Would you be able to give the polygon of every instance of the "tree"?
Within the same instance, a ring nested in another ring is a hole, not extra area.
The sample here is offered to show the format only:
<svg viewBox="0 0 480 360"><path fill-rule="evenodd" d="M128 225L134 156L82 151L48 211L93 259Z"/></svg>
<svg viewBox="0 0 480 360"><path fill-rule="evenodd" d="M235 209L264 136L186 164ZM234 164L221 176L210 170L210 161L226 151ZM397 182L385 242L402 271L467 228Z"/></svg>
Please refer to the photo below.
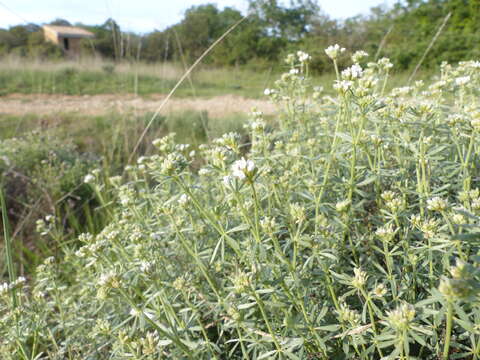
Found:
<svg viewBox="0 0 480 360"><path fill-rule="evenodd" d="M49 23L50 25L61 26L72 26L70 22L64 19L58 18L53 21Z"/></svg>
<svg viewBox="0 0 480 360"><path fill-rule="evenodd" d="M308 33L315 18L318 15L320 8L315 0L291 0L289 8L280 5L278 0L250 0L249 5L250 12L256 15L265 25L271 35L275 37L279 37L288 40L297 40Z"/></svg>
<svg viewBox="0 0 480 360"><path fill-rule="evenodd" d="M114 19L108 18L102 25L92 26L88 27L89 30L95 34L95 38L91 40L95 51L104 56L110 58L116 59L120 59L121 55L122 44L121 31L119 26Z"/></svg>

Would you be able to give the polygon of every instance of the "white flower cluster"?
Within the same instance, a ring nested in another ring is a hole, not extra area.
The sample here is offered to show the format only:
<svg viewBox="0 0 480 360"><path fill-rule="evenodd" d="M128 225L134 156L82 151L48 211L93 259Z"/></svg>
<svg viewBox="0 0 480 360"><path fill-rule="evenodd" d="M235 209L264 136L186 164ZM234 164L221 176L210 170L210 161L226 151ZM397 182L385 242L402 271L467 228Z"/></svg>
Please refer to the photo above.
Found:
<svg viewBox="0 0 480 360"><path fill-rule="evenodd" d="M335 90L336 90L342 93L345 93L353 87L353 82L349 80L343 80L339 81L336 81L333 86Z"/></svg>
<svg viewBox="0 0 480 360"><path fill-rule="evenodd" d="M391 69L393 66L393 64L389 61L391 60L387 58L383 58L378 61L378 64L382 69L387 70Z"/></svg>
<svg viewBox="0 0 480 360"><path fill-rule="evenodd" d="M256 167L253 161L249 160L246 160L246 159L242 157L242 159L235 162L234 163L231 168L232 170L232 175L237 178L242 180L253 175L254 172Z"/></svg>
<svg viewBox="0 0 480 360"><path fill-rule="evenodd" d="M102 287L113 288L119 288L120 286L120 280L118 276L114 271L110 271L110 272L102 274L100 276L98 280L98 285Z"/></svg>
<svg viewBox="0 0 480 360"><path fill-rule="evenodd" d="M297 54L298 59L301 63L305 63L311 60L311 56L309 54L302 51L298 51Z"/></svg>
<svg viewBox="0 0 480 360"><path fill-rule="evenodd" d="M21 287L26 281L25 277L20 276L13 282L9 284L7 283L0 284L0 296L4 295L5 294L10 290Z"/></svg>
<svg viewBox="0 0 480 360"><path fill-rule="evenodd" d="M91 184L95 182L95 176L91 174L87 174L84 179L84 183L89 184Z"/></svg>
<svg viewBox="0 0 480 360"><path fill-rule="evenodd" d="M392 328L404 331L408 329L410 324L413 320L415 316L415 309L413 305L405 303L396 308L396 309L391 311L387 311L387 317L386 321Z"/></svg>
<svg viewBox="0 0 480 360"><path fill-rule="evenodd" d="M272 95L276 93L276 90L274 89L266 88L264 91L264 95L267 96L268 96Z"/></svg>
<svg viewBox="0 0 480 360"><path fill-rule="evenodd" d="M428 200L427 202L427 206L428 210L432 211L436 211L441 212L446 210L448 206L448 202L445 200L439 197L435 197L433 198Z"/></svg>
<svg viewBox="0 0 480 360"><path fill-rule="evenodd" d="M251 179L254 174L255 174L256 170L256 166L252 160L247 160L242 157L242 159L236 161L232 164L231 169L232 173L223 177L223 182L226 187L233 188L235 184L235 178L240 179L238 180L243 180L247 178Z"/></svg>
<svg viewBox="0 0 480 360"><path fill-rule="evenodd" d="M471 79L471 77L469 76L463 76L455 79L455 81L456 85L461 86L463 86L469 83Z"/></svg>
<svg viewBox="0 0 480 360"><path fill-rule="evenodd" d="M337 44L329 46L325 50L325 52L330 59L335 60L337 59L340 54L345 52L346 50L346 49Z"/></svg>
<svg viewBox="0 0 480 360"><path fill-rule="evenodd" d="M354 268L354 276L352 280L351 279L351 284L353 287L358 289L363 288L364 285L366 284L368 276L367 273L360 268Z"/></svg>
<svg viewBox="0 0 480 360"><path fill-rule="evenodd" d="M189 201L190 199L188 195L186 194L182 194L178 200L178 204L181 206L185 206Z"/></svg>
<svg viewBox="0 0 480 360"><path fill-rule="evenodd" d="M345 79L356 79L360 78L363 74L363 70L361 66L359 64L355 64L348 68L342 71L342 77Z"/></svg>
<svg viewBox="0 0 480 360"><path fill-rule="evenodd" d="M295 55L294 53L288 54L285 60L286 63L293 66L298 58L299 63L306 64L310 59L311 61L311 57L308 53L301 51L297 51L297 52Z"/></svg>
<svg viewBox="0 0 480 360"><path fill-rule="evenodd" d="M368 53L362 50L358 50L360 51L356 51L352 56L352 61L355 63L357 63L369 55Z"/></svg>

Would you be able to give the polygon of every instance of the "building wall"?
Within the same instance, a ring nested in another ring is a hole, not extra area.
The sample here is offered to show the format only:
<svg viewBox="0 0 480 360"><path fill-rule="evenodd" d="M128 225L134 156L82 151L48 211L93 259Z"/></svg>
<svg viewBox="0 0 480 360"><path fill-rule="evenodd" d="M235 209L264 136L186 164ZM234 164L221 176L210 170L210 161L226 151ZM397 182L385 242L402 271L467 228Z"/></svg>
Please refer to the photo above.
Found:
<svg viewBox="0 0 480 360"><path fill-rule="evenodd" d="M81 48L80 43L81 39L77 38L70 38L58 37L58 41L57 43L65 52L69 57L79 57ZM68 47L68 51L65 47L65 39L69 40L68 41L69 46Z"/></svg>
<svg viewBox="0 0 480 360"><path fill-rule="evenodd" d="M76 38L74 39L70 39L70 45L69 56L77 57L80 56L81 50L81 39Z"/></svg>
<svg viewBox="0 0 480 360"><path fill-rule="evenodd" d="M52 42L58 45L59 44L59 40L56 32L52 31L53 30L45 29L44 27L44 33L45 37L47 40Z"/></svg>
<svg viewBox="0 0 480 360"><path fill-rule="evenodd" d="M74 37L65 36L61 36L60 33L48 27L43 27L44 35L46 40L51 42L55 44L61 48L64 52L67 57L72 58L78 58L81 53L81 36L77 36L73 35ZM68 42L68 50L65 45L65 40L69 41Z"/></svg>

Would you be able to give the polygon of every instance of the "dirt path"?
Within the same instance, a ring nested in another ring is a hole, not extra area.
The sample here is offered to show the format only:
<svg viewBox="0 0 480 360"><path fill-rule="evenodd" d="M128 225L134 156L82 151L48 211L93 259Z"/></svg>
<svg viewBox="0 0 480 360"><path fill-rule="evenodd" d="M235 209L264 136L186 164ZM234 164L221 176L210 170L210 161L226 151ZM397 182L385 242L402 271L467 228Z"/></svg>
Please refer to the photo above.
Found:
<svg viewBox="0 0 480 360"><path fill-rule="evenodd" d="M4 114L21 116L29 114L48 115L64 113L80 113L86 115L100 115L113 112L137 112L141 113L155 111L166 95L156 94L145 97L136 97L132 95L118 95L114 94L77 96L34 94L36 95L12 94L0 98L0 115ZM223 95L210 98L172 98L161 113L175 112L188 110L205 111L213 118L219 118L229 114L238 113L248 113L255 107L267 114L273 113L275 109L274 105L267 101L251 99L230 95Z"/></svg>

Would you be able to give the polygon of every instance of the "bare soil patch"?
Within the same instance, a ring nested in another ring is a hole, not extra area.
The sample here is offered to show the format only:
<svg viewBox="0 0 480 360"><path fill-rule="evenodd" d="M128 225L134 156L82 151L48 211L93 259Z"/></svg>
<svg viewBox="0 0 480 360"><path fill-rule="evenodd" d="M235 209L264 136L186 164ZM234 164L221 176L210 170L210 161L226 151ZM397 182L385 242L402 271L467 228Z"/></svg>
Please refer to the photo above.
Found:
<svg viewBox="0 0 480 360"><path fill-rule="evenodd" d="M166 96L162 94L154 94L147 97L140 97L132 95L103 94L99 95L56 95L36 94L32 95L18 94L11 94L0 98L0 114L23 116L28 114L47 115L66 113L79 113L89 116L100 115L113 112L127 113L132 112L142 113L155 111ZM209 116L213 118L220 118L229 114L250 112L254 107L266 114L274 114L275 108L273 104L264 100L248 99L243 97L231 95L224 95L208 98L174 98L169 101L162 111L163 114L187 110L200 111L207 111Z"/></svg>

